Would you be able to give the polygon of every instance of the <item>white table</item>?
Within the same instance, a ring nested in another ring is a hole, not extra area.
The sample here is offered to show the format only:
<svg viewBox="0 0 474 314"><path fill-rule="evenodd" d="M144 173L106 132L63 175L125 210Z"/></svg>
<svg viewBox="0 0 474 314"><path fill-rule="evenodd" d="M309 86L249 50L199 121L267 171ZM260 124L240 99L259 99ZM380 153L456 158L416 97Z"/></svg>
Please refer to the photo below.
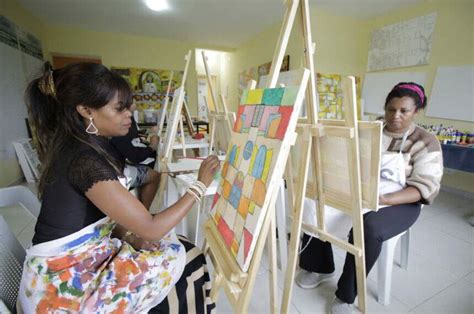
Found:
<svg viewBox="0 0 474 314"><path fill-rule="evenodd" d="M179 140L175 142L172 148L174 150L183 150L183 154L185 157L185 150L188 149L200 149L200 155L203 156L207 156L209 153L209 142L208 138L205 137L201 139L195 139L188 135L185 137L184 144L184 148L180 141L181 139L179 136Z"/></svg>

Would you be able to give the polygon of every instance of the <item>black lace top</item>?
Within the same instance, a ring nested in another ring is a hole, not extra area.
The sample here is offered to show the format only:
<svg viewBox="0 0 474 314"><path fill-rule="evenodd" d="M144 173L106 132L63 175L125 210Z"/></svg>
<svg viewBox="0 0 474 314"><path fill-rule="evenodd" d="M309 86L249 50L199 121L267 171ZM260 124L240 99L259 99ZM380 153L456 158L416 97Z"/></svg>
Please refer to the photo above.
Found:
<svg viewBox="0 0 474 314"><path fill-rule="evenodd" d="M99 220L105 216L85 195L86 191L99 181L118 180L118 173L106 159L92 148L84 144L78 146L65 148L61 154L53 163L54 174L52 180L46 184L43 193L41 209L36 225L33 240L34 245L63 237L73 233ZM113 158L116 154L110 146L107 139L97 137L96 142Z"/></svg>

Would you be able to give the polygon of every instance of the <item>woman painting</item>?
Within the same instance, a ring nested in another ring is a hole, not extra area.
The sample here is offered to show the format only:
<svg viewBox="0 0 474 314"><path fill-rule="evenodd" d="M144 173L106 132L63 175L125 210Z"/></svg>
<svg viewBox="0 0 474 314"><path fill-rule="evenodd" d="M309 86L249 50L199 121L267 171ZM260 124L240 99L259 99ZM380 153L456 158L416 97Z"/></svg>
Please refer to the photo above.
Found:
<svg viewBox="0 0 474 314"><path fill-rule="evenodd" d="M189 188L186 194L173 205L154 216L123 186L123 167L109 142L110 137L126 135L131 125L132 92L125 80L102 65L81 63L53 71L46 63L44 74L30 83L26 95L30 116L38 132L39 152L43 167L39 187L42 203L31 248L27 250L19 296L21 306L26 313L74 312L101 313L125 313L155 311L210 312L215 306L206 296L210 284L204 258L196 248L183 239L178 239L172 230L200 198L211 181L220 163L213 157L206 159L199 170L198 181Z"/></svg>

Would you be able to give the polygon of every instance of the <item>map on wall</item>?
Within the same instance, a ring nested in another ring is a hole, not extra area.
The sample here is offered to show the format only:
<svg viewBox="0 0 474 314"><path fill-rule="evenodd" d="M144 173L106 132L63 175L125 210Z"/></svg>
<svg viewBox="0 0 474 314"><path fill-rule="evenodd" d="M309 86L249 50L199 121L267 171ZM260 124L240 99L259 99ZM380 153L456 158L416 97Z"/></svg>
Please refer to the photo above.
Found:
<svg viewBox="0 0 474 314"><path fill-rule="evenodd" d="M374 31L371 40L368 57L367 71L375 71L387 69L428 64L429 60L432 43L432 38L437 14L433 13L427 15L415 18L398 23L389 25Z"/></svg>

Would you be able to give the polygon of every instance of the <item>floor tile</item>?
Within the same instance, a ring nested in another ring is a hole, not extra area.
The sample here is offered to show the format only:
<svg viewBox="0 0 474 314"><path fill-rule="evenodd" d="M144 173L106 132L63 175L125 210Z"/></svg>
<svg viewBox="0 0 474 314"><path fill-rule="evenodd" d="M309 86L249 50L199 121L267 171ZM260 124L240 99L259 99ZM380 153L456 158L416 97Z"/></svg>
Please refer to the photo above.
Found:
<svg viewBox="0 0 474 314"><path fill-rule="evenodd" d="M474 246L473 244L455 237L433 227L429 220L417 222L412 229L410 243L410 253L415 252L425 257L430 264L438 266L446 271L450 272L459 278L464 276L474 270Z"/></svg>
<svg viewBox="0 0 474 314"><path fill-rule="evenodd" d="M377 282L372 280L367 280L367 295L368 313L406 313L409 311L409 307L392 294L390 297L390 303L387 305L383 305L378 302L377 286Z"/></svg>
<svg viewBox="0 0 474 314"><path fill-rule="evenodd" d="M464 278L465 280L474 285L474 271L470 273L465 277Z"/></svg>
<svg viewBox="0 0 474 314"><path fill-rule="evenodd" d="M459 207L450 211L433 217L426 220L427 226L430 226L462 240L472 243L474 243L474 228L469 223L467 217L470 215L474 215L474 206L471 210L463 207Z"/></svg>
<svg viewBox="0 0 474 314"><path fill-rule="evenodd" d="M464 313L474 313L474 290L470 284L461 280L442 291L419 306L415 307L411 312L416 313L455 313L459 314Z"/></svg>
<svg viewBox="0 0 474 314"><path fill-rule="evenodd" d="M410 260L408 269L406 270L396 267L393 268L392 277L392 284L391 295L393 296L411 308L417 306L454 283L459 279L451 273L441 268L437 265L431 262L431 259L410 251Z"/></svg>

